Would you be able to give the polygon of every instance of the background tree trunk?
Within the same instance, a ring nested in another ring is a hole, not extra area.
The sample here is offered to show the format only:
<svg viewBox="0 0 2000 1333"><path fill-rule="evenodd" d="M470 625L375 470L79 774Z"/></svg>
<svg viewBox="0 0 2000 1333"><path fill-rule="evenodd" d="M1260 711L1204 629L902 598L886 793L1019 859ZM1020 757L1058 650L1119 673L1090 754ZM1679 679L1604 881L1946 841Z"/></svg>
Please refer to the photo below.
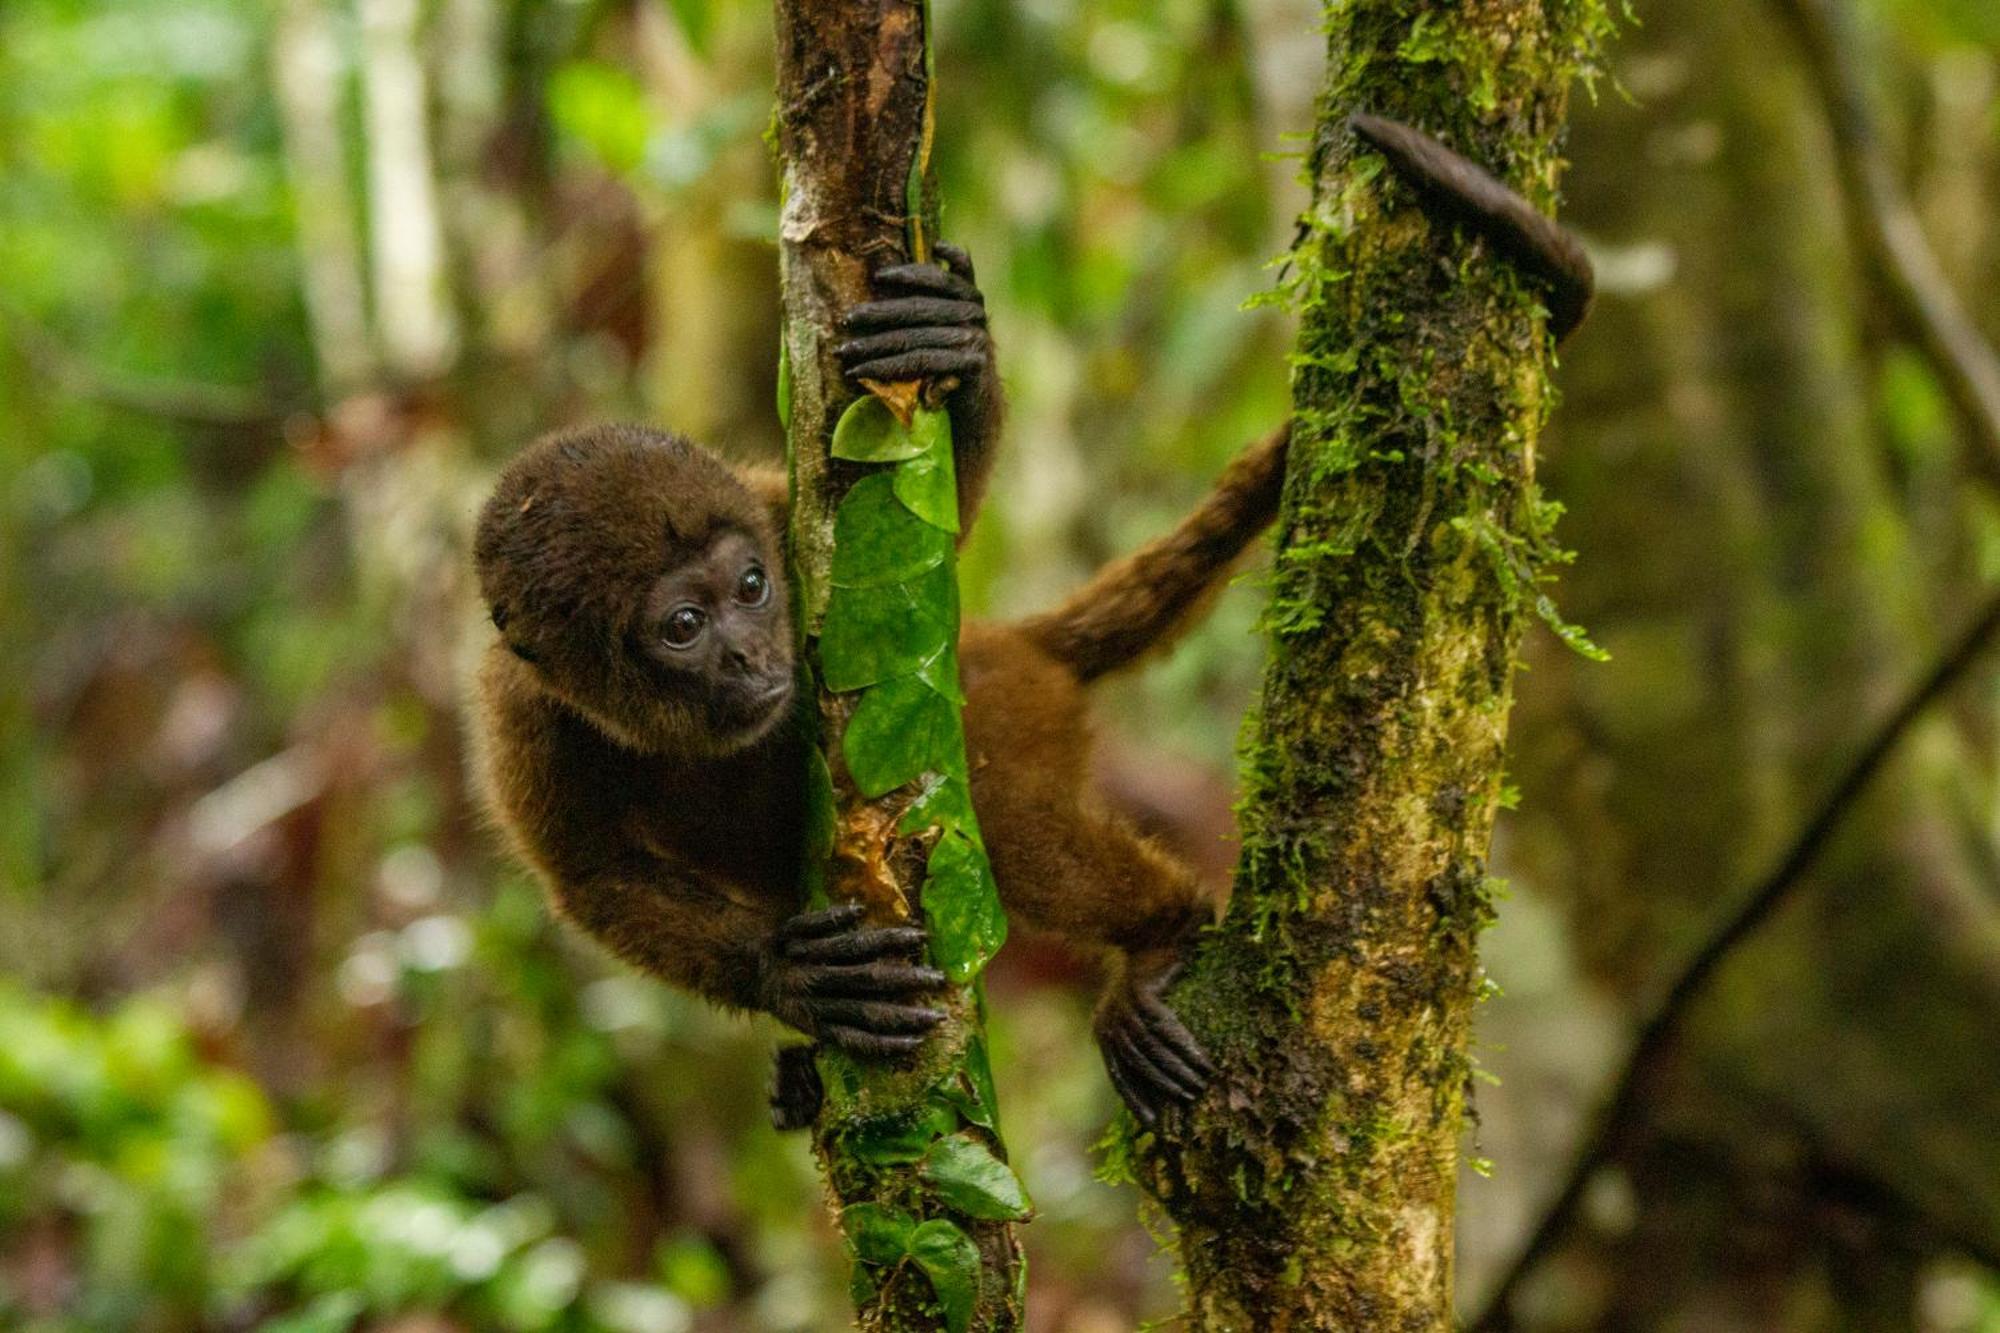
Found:
<svg viewBox="0 0 2000 1333"><path fill-rule="evenodd" d="M1330 73L1308 162L1315 198L1292 264L1302 319L1294 383L1296 422L1269 623L1273 658L1246 748L1243 856L1231 909L1175 996L1222 1066L1219 1090L1157 1142L1140 1141L1142 1175L1179 1223L1195 1321L1201 1329L1441 1329L1450 1326L1454 1183L1472 1063L1466 1046L1480 979L1473 941L1492 911L1485 856L1502 798L1502 753L1517 644L1537 605L1553 515L1534 490L1533 447L1548 408L1548 348L1534 288L1483 244L1428 220L1408 191L1344 127L1361 108L1415 124L1490 167L1543 206L1551 204L1568 86L1605 26L1601 5L1501 2L1472 7L1365 0L1328 6Z"/></svg>
<svg viewBox="0 0 2000 1333"><path fill-rule="evenodd" d="M820 886L835 901L863 901L880 924L922 915L930 929L932 958L957 982L947 1019L913 1067L861 1064L829 1051L818 1058L828 1097L814 1139L856 1260L853 1287L862 1329L1008 1330L1020 1327L1026 1274L1011 1223L1026 1215L1025 1197L1003 1158L979 1012L978 975L1005 931L971 809L956 680L957 607L952 535L956 528L948 416L940 409L854 399L833 356L838 312L868 296L871 271L905 256L927 259L937 211L929 164L931 120L927 6L919 0L781 0L777 6L779 147L782 172L781 275L785 328L780 394L793 477L792 559L819 697L825 759L812 857L826 868ZM876 551L933 542L943 564L889 587L878 577L846 581L835 531L864 531ZM904 492L920 468L941 479L951 532ZM912 737L940 734L929 710L943 710L949 736L924 754L904 754ZM871 419L873 448L848 448L845 421ZM860 644L865 670L842 658L842 643Z"/></svg>

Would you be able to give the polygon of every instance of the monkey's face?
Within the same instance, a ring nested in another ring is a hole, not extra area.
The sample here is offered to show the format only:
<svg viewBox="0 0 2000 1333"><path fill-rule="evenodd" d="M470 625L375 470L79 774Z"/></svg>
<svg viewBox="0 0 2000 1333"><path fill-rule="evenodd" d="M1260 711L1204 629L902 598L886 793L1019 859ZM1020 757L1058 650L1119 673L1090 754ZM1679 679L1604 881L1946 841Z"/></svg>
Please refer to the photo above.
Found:
<svg viewBox="0 0 2000 1333"><path fill-rule="evenodd" d="M661 688L702 713L706 733L721 751L741 748L762 739L787 714L795 691L790 618L784 584L757 539L735 529L722 529L691 557L660 574L645 595L635 646L659 674Z"/></svg>
<svg viewBox="0 0 2000 1333"><path fill-rule="evenodd" d="M475 551L483 593L505 644L531 667L540 686L618 742L644 752L688 758L719 758L758 742L788 715L793 693L793 630L770 515L723 463L680 437L639 427L603 426L546 437L523 452L503 474L481 516Z"/></svg>

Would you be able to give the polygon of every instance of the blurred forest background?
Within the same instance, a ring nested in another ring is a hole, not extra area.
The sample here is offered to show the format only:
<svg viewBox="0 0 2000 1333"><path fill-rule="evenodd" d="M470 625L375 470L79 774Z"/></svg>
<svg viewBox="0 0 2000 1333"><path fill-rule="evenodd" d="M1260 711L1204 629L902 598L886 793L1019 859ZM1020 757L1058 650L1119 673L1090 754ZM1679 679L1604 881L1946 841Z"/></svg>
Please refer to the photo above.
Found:
<svg viewBox="0 0 2000 1333"><path fill-rule="evenodd" d="M460 682L482 634L465 554L472 515L495 468L539 431L606 416L657 421L747 457L778 449L769 7L726 0L6 0L0 23L0 1327L39 1330L823 1330L845 1326L844 1268L804 1143L766 1128L762 1092L775 1026L725 1017L611 966L548 922L534 886L498 856L465 791ZM1825 104L1777 4L1644 0L1609 55L1613 79L1577 101L1565 214L1600 262L1600 307L1568 349L1542 474L1579 556L1558 597L1613 656L1598 666L1540 634L1526 649L1499 857L1513 892L1489 938L1480 1126L1462 1196L1460 1287L1472 1305L1519 1245L1655 988L1785 842L1853 750L2000 577L2000 518L1984 434L1892 311L1850 224ZM1730 963L1571 1237L1523 1299L1531 1328L2000 1330L2000 690L1987 670L1921 728L1796 901ZM937 0L946 234L977 257L1013 402L1008 445L965 570L969 605L986 614L1031 609L1184 511L1233 451L1284 417L1291 326L1265 294L1304 197L1295 158L1326 60L1317 5L1300 0ZM1092 1147L1115 1107L1088 1037L1086 971L1057 950L1017 940L992 976L992 1028L1008 1138L1041 1214L1029 1229L1035 1330L1114 1333L1176 1310L1171 1262L1142 1224L1139 1191L1095 1179ZM1990 337L2000 333L2000 10L1988 0L1867 0L1850 17L1888 159L1946 276ZM1232 740L1260 666L1254 576L1191 644L1107 701L1106 780L1225 876Z"/></svg>

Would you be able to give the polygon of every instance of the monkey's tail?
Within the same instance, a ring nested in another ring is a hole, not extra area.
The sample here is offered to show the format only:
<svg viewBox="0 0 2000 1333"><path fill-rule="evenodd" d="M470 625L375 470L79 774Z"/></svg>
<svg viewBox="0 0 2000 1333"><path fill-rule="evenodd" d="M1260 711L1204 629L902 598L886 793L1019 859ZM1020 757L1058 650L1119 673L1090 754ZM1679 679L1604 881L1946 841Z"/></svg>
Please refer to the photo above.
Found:
<svg viewBox="0 0 2000 1333"><path fill-rule="evenodd" d="M1291 428L1289 422L1230 462L1205 500L1171 532L1098 572L1091 581L1056 608L1022 621L1019 626L1030 639L1086 682L1124 667L1169 642L1193 622L1200 607L1250 542L1272 522L1278 510Z"/></svg>

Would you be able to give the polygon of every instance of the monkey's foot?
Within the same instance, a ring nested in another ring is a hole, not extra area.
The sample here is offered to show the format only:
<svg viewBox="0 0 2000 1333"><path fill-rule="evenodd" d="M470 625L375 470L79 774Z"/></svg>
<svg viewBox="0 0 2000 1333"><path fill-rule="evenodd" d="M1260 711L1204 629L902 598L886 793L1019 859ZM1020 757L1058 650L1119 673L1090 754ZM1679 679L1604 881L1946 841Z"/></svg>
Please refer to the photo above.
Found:
<svg viewBox="0 0 2000 1333"><path fill-rule="evenodd" d="M1204 1090L1216 1071L1202 1045L1160 996L1178 973L1177 967L1149 980L1116 982L1099 1007L1095 1022L1096 1034L1111 1082L1142 1125L1153 1129L1165 1107L1191 1102Z"/></svg>
<svg viewBox="0 0 2000 1333"><path fill-rule="evenodd" d="M824 1089L815 1064L817 1047L806 1044L791 1044L776 1049L769 1103L772 1126L779 1132L807 1129L815 1121L824 1098Z"/></svg>
<svg viewBox="0 0 2000 1333"><path fill-rule="evenodd" d="M964 386L987 372L993 355L982 294L974 282L970 260L961 249L940 244L934 248L944 264L904 264L881 268L873 276L878 298L849 308L842 317L842 327L853 337L834 348L849 379L889 383L955 378Z"/></svg>
<svg viewBox="0 0 2000 1333"><path fill-rule="evenodd" d="M769 1012L804 1032L857 1055L880 1058L913 1053L945 1015L944 1010L918 1003L916 997L945 987L945 974L920 962L927 941L924 930L914 927L862 927L865 910L860 904L843 905L794 917L776 931L766 952L764 986Z"/></svg>

